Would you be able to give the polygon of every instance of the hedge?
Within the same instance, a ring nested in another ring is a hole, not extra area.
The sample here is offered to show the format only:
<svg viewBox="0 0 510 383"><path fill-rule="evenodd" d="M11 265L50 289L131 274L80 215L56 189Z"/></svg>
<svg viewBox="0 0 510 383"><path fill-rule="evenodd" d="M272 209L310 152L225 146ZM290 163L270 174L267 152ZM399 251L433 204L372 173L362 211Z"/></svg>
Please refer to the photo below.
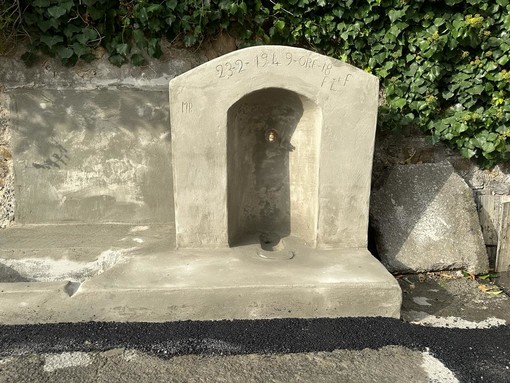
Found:
<svg viewBox="0 0 510 383"><path fill-rule="evenodd" d="M444 141L468 158L474 158L485 168L510 160L510 102L508 98L510 75L508 64L510 57L510 0L347 0L343 1L309 0L240 0L236 1L218 0L15 0L13 5L3 5L0 17L3 35L21 32L29 36L28 50L22 57L28 65L42 54L59 58L65 65L73 65L79 60L94 60L94 49L102 45L108 53L110 62L119 66L130 61L134 65L145 65L145 55L157 58L162 54L160 43L162 38L181 42L187 47L198 46L206 39L224 31L236 36L243 45L266 44L282 44L304 47L343 60L374 74L381 79L384 101L380 107L379 122L383 129L398 130L406 126L418 127L428 134L433 142Z"/></svg>

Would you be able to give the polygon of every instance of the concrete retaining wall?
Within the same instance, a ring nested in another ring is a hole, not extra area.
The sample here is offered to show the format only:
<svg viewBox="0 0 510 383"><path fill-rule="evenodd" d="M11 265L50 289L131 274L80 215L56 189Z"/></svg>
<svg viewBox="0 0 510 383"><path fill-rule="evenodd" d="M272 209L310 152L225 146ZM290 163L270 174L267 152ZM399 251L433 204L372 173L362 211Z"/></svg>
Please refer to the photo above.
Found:
<svg viewBox="0 0 510 383"><path fill-rule="evenodd" d="M109 64L105 56L92 64L82 63L73 68L65 68L50 59L31 68L24 67L16 57L0 59L0 76L2 87L0 98L0 226L5 227L14 222L24 224L55 223L173 223L173 204L170 131L168 105L168 83L171 78L203 62L205 57L167 48L164 60L151 62L147 67L115 67Z"/></svg>

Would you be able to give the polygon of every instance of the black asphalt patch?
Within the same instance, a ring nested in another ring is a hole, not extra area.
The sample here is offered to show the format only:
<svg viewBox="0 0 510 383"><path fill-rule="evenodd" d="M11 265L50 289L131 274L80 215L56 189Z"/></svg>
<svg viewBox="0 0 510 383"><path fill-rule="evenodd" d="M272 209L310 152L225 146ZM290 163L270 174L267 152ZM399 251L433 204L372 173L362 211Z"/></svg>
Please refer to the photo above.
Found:
<svg viewBox="0 0 510 383"><path fill-rule="evenodd" d="M104 351L115 348L134 349L164 358L182 355L196 354L221 355L294 353L324 351L339 349L361 350L366 348L375 349L391 345L399 345L413 350L428 351L454 372L461 382L510 382L510 326L500 326L487 329L466 329L425 327L387 318L320 318L309 319L234 320L230 321L190 321L159 323L116 323L96 322L0 326L0 357L36 353L55 353L79 351L88 352Z"/></svg>

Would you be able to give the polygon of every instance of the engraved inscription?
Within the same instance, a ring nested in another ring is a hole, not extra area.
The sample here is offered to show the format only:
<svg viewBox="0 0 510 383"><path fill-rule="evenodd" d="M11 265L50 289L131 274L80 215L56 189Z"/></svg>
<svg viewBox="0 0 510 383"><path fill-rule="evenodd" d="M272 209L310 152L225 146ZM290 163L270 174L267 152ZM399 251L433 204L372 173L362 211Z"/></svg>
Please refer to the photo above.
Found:
<svg viewBox="0 0 510 383"><path fill-rule="evenodd" d="M332 77L325 75L322 81L321 87L328 87L330 91L340 91L343 86L344 88L349 81L352 76L352 74L346 74L344 77L340 76L332 78Z"/></svg>
<svg viewBox="0 0 510 383"><path fill-rule="evenodd" d="M191 113L193 109L192 109L193 107L192 102L182 102L181 105L181 112L184 113Z"/></svg>
<svg viewBox="0 0 510 383"><path fill-rule="evenodd" d="M274 65L278 66L281 65L280 61L279 61L276 53L271 54L273 55L269 55L266 53L262 53L261 55L257 55L255 58L256 66L257 68L261 67L265 67L268 65Z"/></svg>
<svg viewBox="0 0 510 383"><path fill-rule="evenodd" d="M293 65L297 65L307 69L320 70L323 74L328 75L330 74L333 65L329 62L319 62L318 58L314 57L311 57L311 55L295 56L290 52L286 52L279 58L277 53L270 54L263 53L255 57L256 68L262 68L268 66L275 66L284 65L288 66Z"/></svg>
<svg viewBox="0 0 510 383"><path fill-rule="evenodd" d="M352 74L341 75L334 73L333 64L327 60L323 60L320 56L312 54L298 55L288 51L284 52L262 53L253 57L253 60L245 60L237 59L219 64L215 68L217 77L221 79L229 79L243 72L247 71L260 70L266 68L284 66L298 66L311 71L320 72L323 77L322 83L319 85L323 88L333 92L339 91L353 81Z"/></svg>
<svg viewBox="0 0 510 383"><path fill-rule="evenodd" d="M234 75L242 72L246 70L246 66L250 63L248 62L244 62L238 59L233 62L227 62L223 64L216 65L216 73L219 78L224 78L228 79Z"/></svg>

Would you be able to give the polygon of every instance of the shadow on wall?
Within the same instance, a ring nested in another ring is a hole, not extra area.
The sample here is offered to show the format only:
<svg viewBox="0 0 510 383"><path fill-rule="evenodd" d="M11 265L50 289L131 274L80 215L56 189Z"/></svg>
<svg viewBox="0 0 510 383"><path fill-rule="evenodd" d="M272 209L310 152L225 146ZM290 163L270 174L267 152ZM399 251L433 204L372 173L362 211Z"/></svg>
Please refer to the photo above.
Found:
<svg viewBox="0 0 510 383"><path fill-rule="evenodd" d="M303 106L298 94L282 89L270 88L251 93L241 99L228 110L227 154L229 231L230 244L249 241L258 243L260 234L273 237L277 243L281 237L289 236L291 232L291 216L289 158L289 152L294 150L291 139L303 114Z"/></svg>
<svg viewBox="0 0 510 383"><path fill-rule="evenodd" d="M154 105L147 100L147 91L118 91L108 92L96 90L86 91L21 90L14 92L15 124L15 132L18 136L14 152L18 154L35 148L39 156L48 160L51 167L57 168L67 165L59 159L69 159L69 152L70 148L63 145L69 138L68 134L85 131L90 134L100 134L101 130L108 129L115 132L129 134L135 134L142 130L147 131L159 131L159 126L155 126L154 121L161 121L169 127L169 119L167 110L168 96L164 91L166 99L162 105ZM120 137L117 142L113 142L105 149L116 150L114 143L120 143ZM165 138L169 142L172 136L168 134Z"/></svg>

